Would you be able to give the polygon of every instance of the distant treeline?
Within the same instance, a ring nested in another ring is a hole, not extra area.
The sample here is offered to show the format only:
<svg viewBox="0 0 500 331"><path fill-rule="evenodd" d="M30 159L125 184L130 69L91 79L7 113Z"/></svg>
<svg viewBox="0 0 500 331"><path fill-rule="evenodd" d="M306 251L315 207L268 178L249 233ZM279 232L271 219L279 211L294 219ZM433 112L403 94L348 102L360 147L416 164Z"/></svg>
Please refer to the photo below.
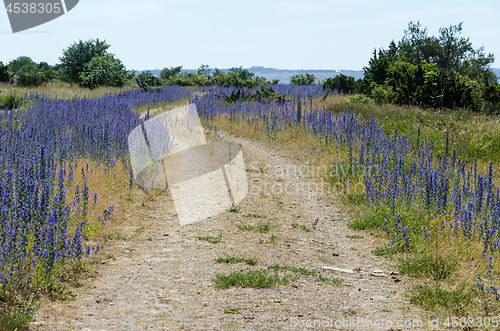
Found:
<svg viewBox="0 0 500 331"><path fill-rule="evenodd" d="M372 57L364 68L362 79L340 73L322 80L309 72L295 74L290 77L290 84L301 85L322 84L324 88L348 94L359 94L351 99L356 102L387 103L422 106L428 108L462 108L471 110L496 112L498 102L500 98L500 87L497 76L490 66L494 61L494 54L485 54L483 48L474 49L469 39L461 36L462 23L439 29L439 36L429 36L426 28L422 28L419 23L410 22L401 41L391 41L387 49L374 50ZM59 64L52 66L45 62L35 63L29 57L21 56L5 65L0 61L0 82L7 82L21 86L38 86L57 79L92 89L102 85L123 87L135 82L144 90L161 89L164 85L197 86L251 87L279 84L279 79L269 80L241 67L236 67L229 69L212 69L207 65L202 65L196 70L183 70L181 66L165 68L159 72L144 71L138 75L133 71L128 71L119 59L107 52L110 45L98 39L76 42L63 51ZM253 71L267 73L278 69L255 67Z"/></svg>

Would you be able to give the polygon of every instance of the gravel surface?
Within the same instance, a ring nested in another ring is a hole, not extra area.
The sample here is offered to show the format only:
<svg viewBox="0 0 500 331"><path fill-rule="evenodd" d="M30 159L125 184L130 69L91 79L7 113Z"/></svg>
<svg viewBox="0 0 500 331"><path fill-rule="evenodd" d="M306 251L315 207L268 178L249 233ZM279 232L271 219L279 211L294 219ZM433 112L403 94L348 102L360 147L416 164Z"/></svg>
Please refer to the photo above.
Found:
<svg viewBox="0 0 500 331"><path fill-rule="evenodd" d="M427 329L427 313L410 304L404 295L411 285L411 280L397 274L394 262L390 259L373 255L371 250L385 244L383 238L377 238L364 231L355 231L348 228L349 215L345 214L334 196L316 192L314 175L307 172L304 160L272 149L254 140L226 136L220 139L241 143L251 189L237 212L226 212L205 221L181 227L177 219L172 199L167 191L152 202L136 191L122 225L142 223L144 230L131 240L115 240L105 244L101 254L103 261L94 268L99 276L84 280L84 286L73 290L75 298L64 302L44 301L30 330L237 330L292 330L303 329L326 330L354 330ZM276 264L317 271L317 275L304 275L287 271L278 272L279 276L290 275L298 278L288 284L265 289L234 287L219 290L213 286L212 279L218 274L227 274L233 271L260 270ZM257 261L256 265L215 263L215 258L227 256L251 258ZM270 232L242 231L236 225L242 224L256 226L260 223L272 225ZM331 285L317 280L318 275L327 278L339 278L344 281L339 285ZM197 236L221 236L222 240L216 244L200 240ZM424 328L397 326L397 321L409 323L423 323Z"/></svg>

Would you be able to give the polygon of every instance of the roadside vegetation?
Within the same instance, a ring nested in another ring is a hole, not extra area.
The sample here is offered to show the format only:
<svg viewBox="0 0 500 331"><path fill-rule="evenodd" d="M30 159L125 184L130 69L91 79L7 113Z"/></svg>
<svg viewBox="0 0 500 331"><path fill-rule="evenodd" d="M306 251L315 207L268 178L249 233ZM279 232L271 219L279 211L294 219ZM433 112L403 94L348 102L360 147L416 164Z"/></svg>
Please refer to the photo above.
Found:
<svg viewBox="0 0 500 331"><path fill-rule="evenodd" d="M427 36L427 30L412 22L401 41L390 43L389 49L376 51L365 70L365 77L358 81L342 75L318 83L312 75L296 76L288 87L255 76L241 67L224 72L202 65L195 74L183 72L181 67L165 68L159 78L147 72L138 76L127 70L115 56L107 53L108 43L97 39L73 44L63 51L60 64L52 66L22 56L5 65L1 63L0 123L0 170L4 175L0 180L0 330L14 330L30 323L42 295L61 300L68 297L67 282L78 283L78 277L91 272L100 248L99 240L126 240L141 233L123 234L103 233L115 213L126 206L134 186L127 150L127 134L143 121L140 112L190 101L196 103L205 126L214 132L221 129L289 149L309 150L310 164L327 167L328 173L323 178L354 216L349 226L387 237L387 244L373 253L396 259L401 273L418 279L420 283L409 295L413 303L459 316L496 316L500 308L499 251L500 192L498 179L500 152L500 118L498 114L499 84L489 68L494 56L473 48L469 40L460 36L462 24L441 29L438 37ZM215 276L213 286L223 289L233 286L264 288L291 283L295 276L277 274L286 272L314 277L317 282L340 285L343 280L326 278L313 271L297 267L275 265L268 268ZM239 230L268 235L277 225L273 221L261 221L255 224L234 224ZM255 260L229 257L217 259L217 263L244 263L253 266ZM208 245L220 243L223 237L198 237ZM293 223L293 229L309 231L310 225ZM275 244L280 238L272 235L261 244ZM279 208L283 205L278 195L269 199ZM266 218L258 214L244 214L247 219ZM145 190L148 199L155 199L155 193ZM120 195L120 206L110 203ZM241 210L236 206L228 211L237 213Z"/></svg>

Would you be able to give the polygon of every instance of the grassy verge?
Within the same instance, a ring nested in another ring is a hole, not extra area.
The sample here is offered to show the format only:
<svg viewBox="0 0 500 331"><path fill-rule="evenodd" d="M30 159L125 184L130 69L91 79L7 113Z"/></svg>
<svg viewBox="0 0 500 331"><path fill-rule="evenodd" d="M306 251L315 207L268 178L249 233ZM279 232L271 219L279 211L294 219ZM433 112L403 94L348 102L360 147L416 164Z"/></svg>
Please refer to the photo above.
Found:
<svg viewBox="0 0 500 331"><path fill-rule="evenodd" d="M419 107L411 106L382 105L353 103L347 103L346 100L333 102L330 100L316 101L316 105L329 107L333 113L340 113L346 109L356 113L365 119L374 118L379 124L384 126L384 133L393 135L396 129L399 133L409 136L412 131L415 136L420 126L421 138L431 142L433 149L437 152L442 152L445 147L445 135L447 131L450 135L450 150L456 149L460 156L462 155L464 140L468 158L474 157L486 163L490 160L500 160L500 116L469 112L465 110L426 110Z"/></svg>
<svg viewBox="0 0 500 331"><path fill-rule="evenodd" d="M31 92L36 92L40 94L45 94L52 98L67 99L71 99L75 97L80 98L85 97L89 98L100 97L106 94L110 94L119 93L120 91L129 89L131 88L120 88L104 86L100 86L92 90L81 87L77 84L72 84L56 81L35 88L11 86L2 86L0 94L0 98L12 94L22 97Z"/></svg>

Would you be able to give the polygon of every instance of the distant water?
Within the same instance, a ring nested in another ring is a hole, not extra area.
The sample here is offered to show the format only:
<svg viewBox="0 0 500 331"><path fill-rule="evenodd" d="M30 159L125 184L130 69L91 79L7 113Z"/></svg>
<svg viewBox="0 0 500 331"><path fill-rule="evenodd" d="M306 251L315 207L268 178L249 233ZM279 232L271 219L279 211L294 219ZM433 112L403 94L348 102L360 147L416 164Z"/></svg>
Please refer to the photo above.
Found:
<svg viewBox="0 0 500 331"><path fill-rule="evenodd" d="M265 77L269 81L276 79L278 79L280 84L289 84L292 76L299 74L304 74L308 73L314 75L318 80L322 80L327 78L336 76L340 74L343 74L347 76L351 76L357 79L363 78L363 71L347 70L299 70L281 69L258 67L245 68L257 76ZM162 71L158 69L153 69L155 70L150 70L153 75L159 76ZM182 71L189 72L196 72L196 69L186 69ZM230 69L219 69L224 72L228 72ZM136 74L139 74L144 71L137 71Z"/></svg>
<svg viewBox="0 0 500 331"><path fill-rule="evenodd" d="M317 79L321 80L341 74L354 77L356 79L364 78L364 74L362 70L305 70L301 69L301 70L280 69L260 67L252 67L246 69L258 76L265 77L269 82L275 79L279 79L279 83L284 84L289 84L290 80L293 75L310 73L314 75ZM500 84L500 68L492 68L491 70L498 76ZM159 76L162 71L158 69L150 70L153 75ZM186 69L185 72L196 72L196 69ZM224 72L230 71L229 69L219 69ZM137 74L139 74L143 71L138 71Z"/></svg>
<svg viewBox="0 0 500 331"><path fill-rule="evenodd" d="M250 69L248 70L252 72L257 76L265 77L269 82L275 79L279 79L280 84L289 84L292 76L299 74L304 74L308 73L313 75L320 81L327 78L334 77L341 74L348 76L351 76L357 79L363 78L363 71L351 71L345 70L331 71L323 70L319 71L315 70L306 70L294 71L290 70L262 71Z"/></svg>

